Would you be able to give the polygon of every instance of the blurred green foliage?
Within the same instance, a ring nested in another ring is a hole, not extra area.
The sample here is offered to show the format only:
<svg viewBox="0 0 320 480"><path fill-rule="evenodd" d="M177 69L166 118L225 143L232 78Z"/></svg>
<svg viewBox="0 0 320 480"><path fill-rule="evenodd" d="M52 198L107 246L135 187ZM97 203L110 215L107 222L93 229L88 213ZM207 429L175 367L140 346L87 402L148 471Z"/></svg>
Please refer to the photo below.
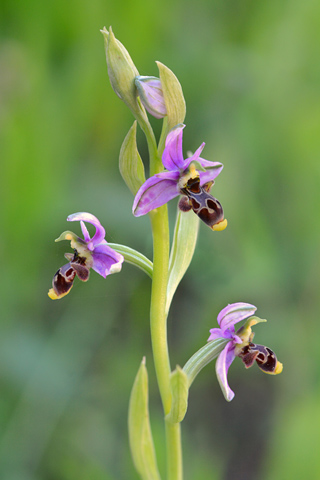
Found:
<svg viewBox="0 0 320 480"><path fill-rule="evenodd" d="M152 257L152 245L148 218L134 219L131 213L132 196L121 180L117 165L120 146L134 119L113 92L107 78L103 41L99 29L109 25L129 51L141 75L158 75L154 61L158 59L174 71L182 84L187 104L184 150L194 150L205 140L204 158L224 162L225 168L212 192L222 202L229 225L223 233L213 233L202 224L193 264L178 289L169 317L169 336L172 364L182 364L204 344L222 306L241 300L258 305L258 315L268 319L268 324L256 327L256 340L273 348L284 365L283 375L272 378L254 369L245 372L239 361L230 370L230 383L237 396L229 405L224 401L211 364L201 374L192 387L188 411L183 427L186 480L223 478L252 480L320 478L320 463L317 447L320 424L319 273L320 82L319 45L320 3L315 1L191 0L119 1L103 0L55 2L2 0L0 7L0 183L2 231L0 242L2 257L0 358L0 478L6 480L120 480L137 478L129 454L126 413L131 386L142 357L146 354L150 380L151 416L160 469L164 472L164 437L160 402L155 382L148 328L150 280L128 264L121 273L104 280L93 272L87 285L77 282L69 296L55 303L46 296L53 274L63 263L67 244L52 242L67 226L67 214L86 210L97 216L106 228L108 241L126 244ZM146 147L141 135L139 145L142 157L146 159ZM176 207L173 201L170 210L173 222ZM152 120L158 135L160 123Z"/></svg>

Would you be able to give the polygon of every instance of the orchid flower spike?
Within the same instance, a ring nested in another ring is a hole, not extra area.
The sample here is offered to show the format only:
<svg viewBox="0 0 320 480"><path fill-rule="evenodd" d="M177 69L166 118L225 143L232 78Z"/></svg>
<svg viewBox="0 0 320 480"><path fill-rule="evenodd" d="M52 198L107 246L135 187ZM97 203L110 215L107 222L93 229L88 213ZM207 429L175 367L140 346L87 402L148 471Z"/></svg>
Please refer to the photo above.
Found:
<svg viewBox="0 0 320 480"><path fill-rule="evenodd" d="M80 221L80 223L84 239L79 237L71 231L64 231L56 241L69 240L75 253L66 253L65 257L70 261L57 271L53 278L52 287L49 291L48 294L51 299L58 299L68 294L72 287L76 275L80 280L85 281L89 280L90 267L105 278L110 274L115 273L120 271L124 260L124 257L109 247L105 239L105 230L95 216L89 213L83 212L68 215L67 221ZM90 236L84 222L92 224L96 230L92 238Z"/></svg>
<svg viewBox="0 0 320 480"><path fill-rule="evenodd" d="M222 163L209 161L199 157L205 145L203 142L192 156L186 159L183 158L182 143L183 130L186 125L180 124L171 130L166 139L166 145L162 157L162 161L166 171L156 174L148 179L140 188L135 197L132 211L135 216L141 216L163 205L172 199L182 194L183 196L179 203L179 207L183 211L193 210L199 217L203 221L213 230L223 230L227 225L220 202L209 193L210 189L223 167Z"/></svg>
<svg viewBox="0 0 320 480"><path fill-rule="evenodd" d="M223 393L227 401L231 401L234 397L234 393L229 386L227 378L228 369L237 355L242 360L247 368L251 367L255 361L260 369L266 373L275 375L282 372L283 367L272 350L265 346L252 343L253 335L251 328L255 324L267 321L252 316L256 310L256 306L246 303L233 303L222 309L217 318L218 322L220 328L214 328L210 330L210 335L208 341L223 339L229 340L227 344L219 355L216 362L216 374ZM246 323L235 333L235 324L248 318Z"/></svg>

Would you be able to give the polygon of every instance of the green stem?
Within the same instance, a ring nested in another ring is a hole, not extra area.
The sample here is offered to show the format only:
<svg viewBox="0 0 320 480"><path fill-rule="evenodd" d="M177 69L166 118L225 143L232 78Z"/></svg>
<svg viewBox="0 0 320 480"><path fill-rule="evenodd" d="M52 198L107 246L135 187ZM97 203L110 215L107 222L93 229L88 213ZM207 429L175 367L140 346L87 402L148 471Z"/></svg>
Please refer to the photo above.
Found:
<svg viewBox="0 0 320 480"><path fill-rule="evenodd" d="M153 130L145 113L144 112L144 116L141 112L140 115L135 116L137 120L140 127L144 133L147 141L150 161L150 165L156 164L161 170L162 165L161 161L158 156L157 145ZM150 176L154 174L150 173Z"/></svg>
<svg viewBox="0 0 320 480"><path fill-rule="evenodd" d="M167 338L167 319L166 306L168 279L169 257L169 230L167 206L165 205L155 210L151 211L149 215L151 220L153 239L153 266L150 317L151 338L156 374L165 417L170 412L171 406L171 400L170 377L171 372ZM167 468L168 480L182 480L182 458L180 424L176 424L166 421ZM161 159L164 143L158 151L154 134L149 122L137 117L140 126L145 134L148 144L150 163L150 177L163 170L163 165Z"/></svg>
<svg viewBox="0 0 320 480"><path fill-rule="evenodd" d="M151 335L154 360L157 378L165 416L170 412L171 405L170 375L171 371L168 348L167 335L167 326L166 301L168 278L169 250L169 231L167 207L166 205L151 212L150 215L152 227L154 251L153 254L153 275L151 301ZM166 421L167 464L168 480L182 480L182 460L181 441L180 424Z"/></svg>
<svg viewBox="0 0 320 480"><path fill-rule="evenodd" d="M158 145L158 151L162 153L165 147L165 143L166 137L168 133L168 120L166 115L163 120L162 129Z"/></svg>
<svg viewBox="0 0 320 480"><path fill-rule="evenodd" d="M171 370L170 365L167 338L167 319L165 311L168 278L169 246L169 232L167 207L166 205L151 212L150 214L153 236L153 275L151 299L150 319L151 325L151 336L156 373L161 397L165 415L170 412L171 404L170 377Z"/></svg>
<svg viewBox="0 0 320 480"><path fill-rule="evenodd" d="M171 423L166 420L166 429L167 451L167 464L168 480L182 480L183 476L182 461L181 436L181 430L180 423Z"/></svg>

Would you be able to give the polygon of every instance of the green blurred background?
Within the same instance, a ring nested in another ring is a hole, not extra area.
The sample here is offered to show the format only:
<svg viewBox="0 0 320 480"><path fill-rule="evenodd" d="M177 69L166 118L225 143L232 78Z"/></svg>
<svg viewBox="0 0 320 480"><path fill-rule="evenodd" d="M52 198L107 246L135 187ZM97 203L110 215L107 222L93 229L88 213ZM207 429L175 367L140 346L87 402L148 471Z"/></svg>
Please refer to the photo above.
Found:
<svg viewBox="0 0 320 480"><path fill-rule="evenodd" d="M126 426L129 393L142 356L146 354L150 380L151 418L161 472L165 472L164 439L161 410L152 361L148 325L150 280L130 265L124 265L122 273L104 280L93 272L87 285L77 282L70 295L55 303L46 296L53 274L64 263L63 254L70 249L64 241L56 245L53 240L68 227L66 215L82 210L95 214L107 229L107 241L129 245L152 257L152 246L148 218L134 219L131 213L132 197L121 179L116 165L121 144L134 119L114 93L107 78L103 40L99 29L109 25L129 51L141 75L157 75L155 59L172 68L182 84L187 104L184 150L195 150L203 140L207 143L202 157L225 164L213 192L223 205L229 225L223 233L213 233L203 224L192 265L179 288L170 313L169 334L172 365L182 364L206 342L209 329L216 326L216 315L227 303L242 301L258 305L258 314L269 322L256 328L256 341L273 348L284 365L284 374L272 378L253 368L246 372L240 362L233 363L229 381L237 396L229 405L219 390L212 363L201 373L191 389L188 414L183 424L185 479L255 480L320 478L319 440L320 422L319 224L320 80L319 48L320 6L318 1L191 0L81 1L2 0L0 7L0 80L1 242L0 427L0 478L6 480L113 480L137 479L129 454ZM146 147L141 135L138 141L142 156L146 159ZM176 201L169 206L174 221ZM158 135L161 123L151 120Z"/></svg>

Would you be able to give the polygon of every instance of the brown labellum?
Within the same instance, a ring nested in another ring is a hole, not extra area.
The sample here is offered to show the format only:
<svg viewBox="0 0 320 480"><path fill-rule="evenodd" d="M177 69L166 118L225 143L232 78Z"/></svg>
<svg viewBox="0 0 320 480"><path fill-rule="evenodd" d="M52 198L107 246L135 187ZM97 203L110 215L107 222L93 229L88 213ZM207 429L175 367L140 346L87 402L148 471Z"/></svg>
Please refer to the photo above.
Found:
<svg viewBox="0 0 320 480"><path fill-rule="evenodd" d="M89 278L89 270L86 266L73 262L70 263L70 264L75 271L78 277L81 281L87 281Z"/></svg>
<svg viewBox="0 0 320 480"><path fill-rule="evenodd" d="M69 253L65 254L66 258L70 260L70 262L59 269L54 276L52 284L54 291L58 298L63 296L67 294L73 286L73 282L76 274L81 281L87 281L89 278L89 269L85 265L86 259L79 256L77 250L74 250L74 254Z"/></svg>
<svg viewBox="0 0 320 480"><path fill-rule="evenodd" d="M211 228L215 225L221 222L224 218L223 210L220 202L209 193L209 191L212 185L212 181L200 187L200 178L198 177L189 179L184 187L180 189L181 193L187 196L179 201L179 208L183 211L188 211L187 204L199 217L199 218Z"/></svg>
<svg viewBox="0 0 320 480"><path fill-rule="evenodd" d="M182 196L179 201L178 205L179 209L183 212L187 212L191 210L192 208L190 204L190 202L187 196Z"/></svg>
<svg viewBox="0 0 320 480"><path fill-rule="evenodd" d="M238 355L242 360L247 368L251 367L255 360L261 370L267 373L274 373L276 369L278 361L276 356L274 352L269 348L265 346L252 343L250 343L244 347Z"/></svg>
<svg viewBox="0 0 320 480"><path fill-rule="evenodd" d="M76 272L70 263L65 265L59 269L56 273L53 278L52 286L54 291L58 297L66 295L72 287Z"/></svg>

